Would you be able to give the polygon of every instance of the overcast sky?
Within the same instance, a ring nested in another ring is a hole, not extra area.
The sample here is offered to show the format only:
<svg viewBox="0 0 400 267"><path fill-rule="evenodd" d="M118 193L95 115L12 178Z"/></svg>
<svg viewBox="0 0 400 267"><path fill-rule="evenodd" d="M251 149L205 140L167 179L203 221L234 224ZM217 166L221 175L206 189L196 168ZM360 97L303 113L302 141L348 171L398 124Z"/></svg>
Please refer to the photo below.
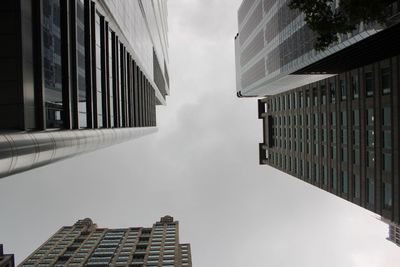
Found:
<svg viewBox="0 0 400 267"><path fill-rule="evenodd" d="M6 252L14 252L18 263L63 225L70 225L79 219L89 217L101 227L150 226L163 215L170 214L180 221L180 241L192 243L193 267L241 267L245 266L298 267L400 267L400 248L385 239L388 233L387 226L378 220L378 216L332 195L267 166L258 166L258 144L262 139L262 121L257 119L257 99L236 99L233 39L237 32L237 10L242 0L169 0L171 78L171 93L167 106L158 108L159 132L143 138L0 180L0 243L4 243Z"/></svg>

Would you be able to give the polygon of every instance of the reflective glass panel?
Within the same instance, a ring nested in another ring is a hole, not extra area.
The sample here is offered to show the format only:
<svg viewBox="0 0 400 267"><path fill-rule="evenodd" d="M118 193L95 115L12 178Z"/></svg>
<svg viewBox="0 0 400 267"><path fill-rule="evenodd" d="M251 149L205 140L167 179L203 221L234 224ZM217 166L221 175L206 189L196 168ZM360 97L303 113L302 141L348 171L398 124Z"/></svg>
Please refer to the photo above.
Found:
<svg viewBox="0 0 400 267"><path fill-rule="evenodd" d="M42 55L43 65L44 91L44 97L46 113L46 128L63 128L64 112L62 90L62 77L61 44L60 11L60 0L43 0L42 20L43 48L42 46L43 51Z"/></svg>
<svg viewBox="0 0 400 267"><path fill-rule="evenodd" d="M77 18L76 23L77 23L76 27L77 33L77 60L78 82L78 102L79 124L79 128L87 128L87 115L86 92L86 83L85 79L86 75L85 54L85 34L84 0L77 0Z"/></svg>

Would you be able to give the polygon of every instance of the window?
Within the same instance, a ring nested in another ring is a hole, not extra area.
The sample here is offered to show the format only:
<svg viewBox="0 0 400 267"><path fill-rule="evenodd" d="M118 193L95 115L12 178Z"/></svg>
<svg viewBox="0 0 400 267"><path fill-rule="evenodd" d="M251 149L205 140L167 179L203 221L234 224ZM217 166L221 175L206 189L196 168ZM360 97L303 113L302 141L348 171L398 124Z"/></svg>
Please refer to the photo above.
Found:
<svg viewBox="0 0 400 267"><path fill-rule="evenodd" d="M321 156L325 158L327 156L326 151L326 146L322 146L321 149Z"/></svg>
<svg viewBox="0 0 400 267"><path fill-rule="evenodd" d="M383 171L387 172L391 172L392 170L392 155L388 153L383 153L383 161L382 165Z"/></svg>
<svg viewBox="0 0 400 267"><path fill-rule="evenodd" d="M373 126L374 124L374 113L372 108L368 108L370 109L367 109L366 113L367 119L366 117L367 126Z"/></svg>
<svg viewBox="0 0 400 267"><path fill-rule="evenodd" d="M368 130L367 133L367 146L370 147L374 147L374 131L370 130Z"/></svg>
<svg viewBox="0 0 400 267"><path fill-rule="evenodd" d="M310 107L310 101L311 103L310 98L310 91L307 90L306 93L306 106L309 107Z"/></svg>
<svg viewBox="0 0 400 267"><path fill-rule="evenodd" d="M313 106L317 106L318 104L318 94L315 88L313 91Z"/></svg>
<svg viewBox="0 0 400 267"><path fill-rule="evenodd" d="M383 148L386 149L390 149L392 148L392 144L391 131L384 131L382 136L383 140L382 142L383 144Z"/></svg>
<svg viewBox="0 0 400 267"><path fill-rule="evenodd" d="M331 146L331 159L336 160L337 159L337 155L336 146Z"/></svg>
<svg viewBox="0 0 400 267"><path fill-rule="evenodd" d="M392 194L392 187L391 183L387 182L384 182L383 185L383 193L384 205L384 209L389 210L393 209L392 208L392 204L393 199Z"/></svg>
<svg viewBox="0 0 400 267"><path fill-rule="evenodd" d="M347 130L341 130L341 144L347 145Z"/></svg>
<svg viewBox="0 0 400 267"><path fill-rule="evenodd" d="M371 178L367 178L367 198L368 204L372 205L376 202L374 200L375 198L375 184L373 179Z"/></svg>
<svg viewBox="0 0 400 267"><path fill-rule="evenodd" d="M322 125L326 125L326 113L322 113L321 116L321 123Z"/></svg>
<svg viewBox="0 0 400 267"><path fill-rule="evenodd" d="M340 118L341 120L341 126L347 126L347 113L346 111L342 111L340 112L341 118Z"/></svg>
<svg viewBox="0 0 400 267"><path fill-rule="evenodd" d="M109 90L110 98L109 102L110 106L110 125L111 127L115 127L117 126L116 121L114 117L115 116L114 111L114 99L117 95L116 94L116 88L115 90L114 85L113 68L116 67L112 64L114 64L113 45L115 41L114 39L113 32L109 30L108 37L108 43L109 53L108 51L109 56L108 61L109 59L109 69L110 67L109 76Z"/></svg>
<svg viewBox="0 0 400 267"><path fill-rule="evenodd" d="M329 84L330 98L330 103L335 103L336 101L336 91L335 84L334 82L330 82Z"/></svg>
<svg viewBox="0 0 400 267"><path fill-rule="evenodd" d="M373 96L374 94L373 77L373 76L372 72L366 72L365 75L365 82L366 96L369 97Z"/></svg>
<svg viewBox="0 0 400 267"><path fill-rule="evenodd" d="M359 145L360 143L360 130L353 130L353 145Z"/></svg>
<svg viewBox="0 0 400 267"><path fill-rule="evenodd" d="M304 96L303 92L299 92L299 107L302 108L304 107Z"/></svg>
<svg viewBox="0 0 400 267"><path fill-rule="evenodd" d="M85 47L85 43L84 4L84 0L77 0L77 15L76 26L77 42L76 46L77 54L77 72L78 78L77 76L78 92L79 90L78 97L78 106L79 120L78 120L80 128L86 128L88 124L87 123L87 115L86 92L86 76L85 71L86 73Z"/></svg>
<svg viewBox="0 0 400 267"><path fill-rule="evenodd" d="M332 169L331 172L332 172L332 176L331 183L332 181L331 188L334 190L338 189L337 188L337 173L336 169Z"/></svg>
<svg viewBox="0 0 400 267"><path fill-rule="evenodd" d="M61 46L61 23L60 18L61 14L60 7L60 0L43 0L43 9L42 34L43 38L42 43L43 45L42 50L43 72L44 96L46 119L46 128L63 128L64 112L63 102L62 73Z"/></svg>
<svg viewBox="0 0 400 267"><path fill-rule="evenodd" d="M96 80L97 88L96 98L97 108L97 123L99 128L103 127L103 99L102 101L103 95L102 76L103 68L101 59L102 55L102 44L101 40L102 32L101 22L103 18L97 13L96 14L96 19L95 17L96 25L96 76L97 82Z"/></svg>
<svg viewBox="0 0 400 267"><path fill-rule="evenodd" d="M334 129L329 130L331 131L331 142L334 144L336 144L337 140L336 135L336 130Z"/></svg>
<svg viewBox="0 0 400 267"><path fill-rule="evenodd" d="M335 112L331 112L331 117L330 115L331 119L331 124L332 126L336 126L336 113Z"/></svg>
<svg viewBox="0 0 400 267"><path fill-rule="evenodd" d="M322 129L322 142L327 142L328 138L327 137L327 129Z"/></svg>
<svg viewBox="0 0 400 267"><path fill-rule="evenodd" d="M386 68L382 68L381 71L381 78L382 94L385 95L390 94L391 92L391 77L390 68L388 67Z"/></svg>
<svg viewBox="0 0 400 267"><path fill-rule="evenodd" d="M360 176L358 175L353 175L353 197L356 198L360 198Z"/></svg>
<svg viewBox="0 0 400 267"><path fill-rule="evenodd" d="M360 165L360 150L358 149L354 149L353 152L353 164L356 165Z"/></svg>
<svg viewBox="0 0 400 267"><path fill-rule="evenodd" d="M322 177L323 185L326 186L328 185L328 170L326 166L322 166Z"/></svg>
<svg viewBox="0 0 400 267"><path fill-rule="evenodd" d="M342 148L341 151L341 156L342 162L347 162L348 160L347 148Z"/></svg>
<svg viewBox="0 0 400 267"><path fill-rule="evenodd" d="M344 80L340 80L340 84L341 100L343 101L347 99L347 91L346 84Z"/></svg>
<svg viewBox="0 0 400 267"><path fill-rule="evenodd" d="M367 167L370 168L374 168L374 160L375 162L374 156L374 152L369 150L367 152Z"/></svg>
<svg viewBox="0 0 400 267"><path fill-rule="evenodd" d="M316 164L314 164L313 167L314 180L315 182L319 182L320 178L319 168L318 168Z"/></svg>
<svg viewBox="0 0 400 267"><path fill-rule="evenodd" d="M391 126L391 107L389 106L385 106L387 107L383 107L382 112L382 118L383 126Z"/></svg>
<svg viewBox="0 0 400 267"><path fill-rule="evenodd" d="M353 99L358 99L359 97L359 79L357 74L351 77L352 89Z"/></svg>
<svg viewBox="0 0 400 267"><path fill-rule="evenodd" d="M359 126L360 124L360 113L358 109L354 109L352 113L353 113L353 126Z"/></svg>
<svg viewBox="0 0 400 267"><path fill-rule="evenodd" d="M325 86L323 85L321 85L321 105L326 105L326 95Z"/></svg>
<svg viewBox="0 0 400 267"><path fill-rule="evenodd" d="M342 188L342 192L347 194L348 192L348 177L347 172L343 171L342 170L341 178Z"/></svg>

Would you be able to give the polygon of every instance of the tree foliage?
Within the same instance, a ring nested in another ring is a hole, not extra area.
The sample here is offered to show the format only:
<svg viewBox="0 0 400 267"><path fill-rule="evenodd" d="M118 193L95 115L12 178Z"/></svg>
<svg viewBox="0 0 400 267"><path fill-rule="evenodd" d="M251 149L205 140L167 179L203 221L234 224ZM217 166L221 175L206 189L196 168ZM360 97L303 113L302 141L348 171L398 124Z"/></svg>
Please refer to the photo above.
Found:
<svg viewBox="0 0 400 267"><path fill-rule="evenodd" d="M338 34L345 34L351 32L356 29L359 24L363 21L365 24L377 22L383 24L386 22L385 16L385 12L388 6L396 0L340 0L338 5L336 8L334 0L291 0L288 6L292 9L297 9L305 14L305 20L310 29L317 35L317 38L313 48L319 51L323 50L338 40Z"/></svg>

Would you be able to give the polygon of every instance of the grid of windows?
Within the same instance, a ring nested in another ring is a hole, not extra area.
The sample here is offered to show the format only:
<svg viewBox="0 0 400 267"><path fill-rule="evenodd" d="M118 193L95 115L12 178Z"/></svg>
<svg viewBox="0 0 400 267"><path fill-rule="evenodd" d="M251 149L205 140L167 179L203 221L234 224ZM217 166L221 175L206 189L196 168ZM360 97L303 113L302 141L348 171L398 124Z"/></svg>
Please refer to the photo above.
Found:
<svg viewBox="0 0 400 267"><path fill-rule="evenodd" d="M146 74L134 59L129 49L137 44L127 44L124 36L120 36L119 29L114 29L114 23L110 23L111 18L98 9L96 3L91 1L75 0L67 3L59 0L44 0L36 17L41 20L36 24L42 25L40 29L42 46L36 51L40 56L43 75L38 84L43 84L43 103L37 103L38 107L43 106L44 117L38 116L35 120L40 128L66 129L129 127L150 127L156 125L156 106L168 93L165 85L169 78L165 77L168 72L166 63L162 55L157 55L158 50L152 46L153 55L152 62L146 63L146 67L157 65L156 71L147 70ZM147 72L153 75L150 79ZM161 94L155 94L159 89Z"/></svg>
<svg viewBox="0 0 400 267"><path fill-rule="evenodd" d="M21 266L33 265L38 266L106 266L153 266L162 267L166 266L183 267L192 267L190 244L179 244L178 235L178 222L174 221L171 216L165 216L151 228L100 229L89 219L82 220L70 227L64 227L24 261Z"/></svg>
<svg viewBox="0 0 400 267"><path fill-rule="evenodd" d="M398 105L391 95L393 91L385 90L386 94L382 90L392 84L391 80L394 75L388 64L385 60L385 68L390 69L388 74L386 69L382 70L379 66L384 64L380 62L308 85L279 94L268 97L259 101L266 103L269 108L259 111L260 118L265 119L264 136L264 141L260 146L260 164L267 164L293 175L301 179L367 208L384 216L393 216L393 200L398 193L392 184L395 176L394 157L393 150L398 148L399 143L394 140L394 136L398 136L397 128L394 127L393 115L394 105ZM382 97L377 99L370 97L378 94ZM390 212L382 213L382 209ZM390 81L384 81L390 76ZM380 79L379 85L375 80Z"/></svg>

